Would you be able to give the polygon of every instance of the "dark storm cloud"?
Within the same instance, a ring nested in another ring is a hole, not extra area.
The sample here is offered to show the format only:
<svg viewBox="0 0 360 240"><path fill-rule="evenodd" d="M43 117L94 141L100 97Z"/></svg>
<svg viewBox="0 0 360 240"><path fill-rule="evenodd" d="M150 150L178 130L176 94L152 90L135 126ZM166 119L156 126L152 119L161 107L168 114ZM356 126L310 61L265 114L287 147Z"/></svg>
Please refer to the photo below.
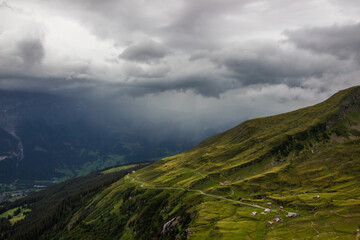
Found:
<svg viewBox="0 0 360 240"><path fill-rule="evenodd" d="M201 95L205 97L213 97L217 98L223 93L229 89L234 88L237 82L232 80L221 80L212 76L203 77L199 76L190 76L185 78L179 79L174 80L176 81L169 81L147 82L128 84L121 84L121 86L126 93L135 96L141 96L149 94L156 94L168 91L181 92L185 92L191 90L195 93Z"/></svg>
<svg viewBox="0 0 360 240"><path fill-rule="evenodd" d="M157 43L153 41L144 41L126 48L119 57L126 60L138 62L143 62L147 63L159 60L159 59L164 58L168 53L169 55L169 50L164 46L161 44Z"/></svg>
<svg viewBox="0 0 360 240"><path fill-rule="evenodd" d="M359 58L359 24L314 28L286 31L287 42L278 42L285 28L295 29L310 22L302 14L307 13L318 25L333 24L333 18L325 22L316 18L317 9L313 10L313 1L290 2L285 0L263 1L241 0L171 0L167 1L153 0L146 4L143 0L102 1L90 0L71 1L67 0L42 1L38 0L36 8L40 9L38 16L26 20L25 27L38 24L35 19L48 23L44 32L53 36L46 38L46 54L43 42L39 39L28 39L21 29L12 38L16 44L14 53L2 47L0 55L7 63L0 63L0 73L13 74L12 80L20 87L22 77L24 86L34 86L41 88L59 91L70 89L97 89L101 91L139 97L170 92L196 94L201 97L218 98L233 90L239 91L243 88L255 85L284 85L291 87L313 86L312 82L321 81L330 74L333 79L339 79L344 72L353 72L357 69L348 62L353 58ZM66 39L68 35L56 36L75 26L78 27L68 32L77 34L79 29L79 39ZM30 72L18 67L9 68L8 65L19 66L22 64L35 70ZM327 5L326 12L326 16L333 16ZM0 38L0 47L9 45ZM45 22L53 15L58 17ZM291 47L287 46L290 42L295 44ZM293 17L288 17L294 13L298 13ZM3 9L9 6L2 4ZM1 82L10 84L8 80ZM261 43L254 46L253 42Z"/></svg>
<svg viewBox="0 0 360 240"><path fill-rule="evenodd" d="M68 93L83 93L83 95L91 90L104 85L101 81L96 80L92 79L76 78L66 79L62 77L48 77L34 76L28 75L24 73L19 72L19 73L0 74L0 83L1 89L12 90L21 90L47 92L56 92L65 94Z"/></svg>
<svg viewBox="0 0 360 240"><path fill-rule="evenodd" d="M268 85L285 84L291 87L303 85L304 80L312 78L321 79L328 74L343 73L343 66L348 66L347 58L354 57L358 37L350 35L351 31L357 31L358 25L354 26L319 28L311 28L294 31L286 31L285 35L298 49L284 47L287 43L276 42L265 46L270 40L265 37L259 46L251 46L251 40L246 42L241 39L254 30L263 33L266 26L271 27L271 21L278 22L280 13L286 13L287 8L293 11L312 2L292 3L282 0L275 0L268 3L260 1L240 0L196 0L164 1L155 0L146 5L142 0L104 1L89 0L75 1L63 0L65 1L50 1L49 6L67 10L60 13L80 22L99 38L113 41L120 49L125 48L122 52L116 52L115 56L110 64L117 64L119 75L104 83L120 93L137 96L173 91L178 92L191 91L205 97L218 97L228 91L254 85ZM108 80L100 75L90 76L99 69L89 65L89 79ZM272 29L278 36L285 29ZM320 53L332 54L330 56L316 56ZM121 59L126 61L115 61L117 55ZM261 14L266 15L266 19L262 19ZM241 48L232 46L242 44ZM157 42L144 39L156 39ZM112 72L111 68L103 72ZM121 83L109 83L116 80ZM28 56L36 56L35 52ZM299 21L303 22L303 15ZM150 65L144 67L143 63Z"/></svg>
<svg viewBox="0 0 360 240"><path fill-rule="evenodd" d="M45 55L45 51L42 43L41 40L37 39L24 39L26 40L21 40L17 45L18 51L18 55L22 58L24 66L32 66L41 63Z"/></svg>
<svg viewBox="0 0 360 240"><path fill-rule="evenodd" d="M314 56L302 50L285 48L277 43L273 44L265 44L254 47L242 48L232 48L225 51L221 51L211 56L212 61L218 65L227 68L229 76L235 79L242 84L239 86L246 86L260 84L285 84L292 87L301 85L302 80L313 77L318 78L322 77L326 72L330 72L333 70L338 71L341 69L336 66L340 63L336 59L329 57L320 57Z"/></svg>
<svg viewBox="0 0 360 240"><path fill-rule="evenodd" d="M337 57L341 59L346 59L353 58L360 62L360 23L355 24L338 26L340 25L335 25L327 27L319 27L313 28L309 27L298 30L292 31L285 31L285 35L287 36L289 41L294 43L297 47L311 51L318 54L329 54Z"/></svg>
<svg viewBox="0 0 360 240"><path fill-rule="evenodd" d="M215 0L197 0L199 1L186 0L181 10L179 15L163 29L161 33L163 34L169 45L182 48L191 49L203 49L219 47L222 38L218 35L220 30L224 27L221 23L222 18L227 14L232 13L238 13L237 11L244 5L251 1L245 0L240 1L236 0L225 0L221 1Z"/></svg>
<svg viewBox="0 0 360 240"><path fill-rule="evenodd" d="M52 77L34 77L25 75L7 74L1 74L0 79L1 89L14 90L19 90L23 89L29 91L49 91L67 95L72 94L80 95L89 97L104 98L109 99L127 95L127 96L136 97L144 96L150 94L157 94L169 91L180 92L184 92L191 90L195 93L207 97L219 97L219 95L231 87L229 82L225 82L222 84L218 79L202 78L195 76L190 78L177 80L172 82L153 82L115 83L107 83L94 79L86 79L76 78L68 79Z"/></svg>

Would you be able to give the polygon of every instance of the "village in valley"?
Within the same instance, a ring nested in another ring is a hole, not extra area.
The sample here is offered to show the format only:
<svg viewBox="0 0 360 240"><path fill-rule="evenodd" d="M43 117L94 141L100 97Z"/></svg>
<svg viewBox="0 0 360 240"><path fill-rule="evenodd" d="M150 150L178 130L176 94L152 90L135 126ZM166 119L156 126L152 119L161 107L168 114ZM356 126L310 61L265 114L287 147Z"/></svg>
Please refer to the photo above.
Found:
<svg viewBox="0 0 360 240"><path fill-rule="evenodd" d="M32 186L27 188L18 188L14 186L6 186L6 189L4 186L5 191L1 192L0 195L0 204L4 202L9 202L14 201L21 198L25 197L31 194L32 193L39 191L46 188L48 186L35 184L35 185Z"/></svg>

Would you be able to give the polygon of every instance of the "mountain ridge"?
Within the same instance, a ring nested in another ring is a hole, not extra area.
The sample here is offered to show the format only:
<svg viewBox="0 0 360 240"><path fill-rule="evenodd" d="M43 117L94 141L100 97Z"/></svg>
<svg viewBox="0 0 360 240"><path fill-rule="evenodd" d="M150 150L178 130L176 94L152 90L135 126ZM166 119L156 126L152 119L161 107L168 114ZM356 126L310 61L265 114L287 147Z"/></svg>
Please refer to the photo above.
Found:
<svg viewBox="0 0 360 240"><path fill-rule="evenodd" d="M276 152L280 151L286 155L286 149L291 140L301 139L316 133L318 131L322 131L331 127L331 122L338 118L335 112L339 111L339 113L349 111L352 101L346 103L346 99L357 97L355 99L358 104L360 91L358 86L342 91L334 95L327 100L319 104L297 110L291 112L273 116L249 120L231 129L202 142L194 148L186 152L190 155L196 155L195 159L201 159L206 155L210 159L211 152L214 152L213 148L226 148L220 152L215 156L227 156L227 164L240 153L247 150L243 148L248 148L259 143L268 143L265 149L259 149L255 157L244 162L236 162L237 166L232 166L235 168L248 165L260 161L270 153L272 155ZM269 124L275 129L276 123L282 121L294 121L290 124L286 123L289 127L281 130L281 134L277 131L268 133L259 136L259 132L265 128L269 128ZM235 144L239 142L239 138L245 142L235 147L222 147L227 144ZM319 116L319 108L323 110L322 115L308 122L307 119L314 116ZM156 165L161 164L165 161L174 157L169 157L154 164ZM253 132L256 126L258 128L257 132ZM189 161L194 160L190 156ZM265 148L262 144L260 148ZM345 105L340 104L344 101ZM201 171L202 166L198 167ZM295 115L290 118L289 115ZM331 104L331 108L327 107ZM292 120L296 117L296 121ZM296 128L293 127L296 123ZM252 137L249 139L249 134ZM230 141L235 140L235 143ZM191 166L194 166L193 161ZM249 153L250 157L252 152ZM306 124L305 126L300 124ZM184 164L186 165L186 159Z"/></svg>
<svg viewBox="0 0 360 240"><path fill-rule="evenodd" d="M67 228L57 227L49 228L37 236L41 239L87 239L253 239L353 239L359 223L360 205L360 87L356 86L339 92L324 102L308 107L278 115L250 120L222 133L202 142L191 150L174 156L165 158L131 173L100 191L93 197L71 212L71 216L53 226L68 226ZM31 215L13 230L27 233L25 226L32 221ZM258 212L265 208L271 208L270 213Z"/></svg>

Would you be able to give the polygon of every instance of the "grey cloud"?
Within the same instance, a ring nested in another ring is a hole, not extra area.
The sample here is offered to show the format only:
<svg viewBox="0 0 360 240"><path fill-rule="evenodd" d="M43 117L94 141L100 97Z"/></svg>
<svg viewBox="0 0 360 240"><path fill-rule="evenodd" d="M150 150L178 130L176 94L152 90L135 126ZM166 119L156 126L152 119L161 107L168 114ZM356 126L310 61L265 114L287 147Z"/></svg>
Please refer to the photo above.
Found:
<svg viewBox="0 0 360 240"><path fill-rule="evenodd" d="M149 68L149 67L145 70L140 66L136 64L126 64L124 68L126 75L127 73L128 78L134 77L139 78L145 78L160 79L165 77L171 70L170 66L164 65L155 65Z"/></svg>
<svg viewBox="0 0 360 240"><path fill-rule="evenodd" d="M221 81L210 76L208 77L202 77L196 76L179 79L172 81L161 81L157 80L137 82L139 81L124 83L112 83L94 79L87 79L75 77L71 79L67 79L59 77L36 77L19 74L0 74L0 89L13 90L19 90L53 92L66 95L69 94L74 94L78 95L108 98L115 98L123 96L139 97L151 94L157 94L169 91L180 92L185 92L190 90L205 97L213 97L218 98L220 94L231 88L231 85L236 84L236 82L226 81Z"/></svg>
<svg viewBox="0 0 360 240"><path fill-rule="evenodd" d="M128 81L114 82L109 82L94 78L80 78L82 71L82 67L78 67L71 70L74 74L69 77L38 77L23 76L1 77L12 80L17 86L21 86L38 89L42 88L53 91L77 92L83 94L87 92L103 92L109 95L117 96L126 95L138 97L150 94L158 94L166 92L184 92L191 91L206 98L219 98L228 91L242 88L253 85L272 85L285 84L290 87L301 86L306 79L312 78L321 79L328 74L340 74L348 71L347 64L330 56L317 56L302 50L285 48L275 43L243 48L239 47L232 47L226 50L214 52L202 51L195 57L182 64L190 64L194 68L186 69L190 66L184 66L185 70L174 73L168 65L155 64L145 70L135 63L130 63L123 69ZM10 80L2 81L2 85L10 84Z"/></svg>
<svg viewBox="0 0 360 240"><path fill-rule="evenodd" d="M166 23L168 13L168 9L166 7L173 1L154 0L151 2L144 4L143 0L123 0L119 1L107 0L100 1L94 0L81 0L77 1L63 0L56 0L46 3L56 9L62 9L61 15L65 15L68 17L77 19L85 25L95 34L100 38L109 39L113 39L122 45L131 42L135 42L142 38L149 36L156 36L158 29Z"/></svg>
<svg viewBox="0 0 360 240"><path fill-rule="evenodd" d="M221 19L224 15L233 13L238 14L238 9L252 1L246 0L239 1L237 0L225 0L221 1L213 0L199 0L197 1L188 0L183 1L184 5L177 17L165 27L160 30L169 45L184 49L213 49L219 47L222 38L219 35L224 27L222 23L223 19Z"/></svg>
<svg viewBox="0 0 360 240"><path fill-rule="evenodd" d="M31 66L41 63L45 55L45 50L41 40L37 39L26 39L20 41L17 46L18 48L18 55L22 58L24 66L30 67Z"/></svg>
<svg viewBox="0 0 360 240"><path fill-rule="evenodd" d="M339 71L340 69L336 66L340 63L335 59L330 57L317 57L300 50L292 49L284 49L281 45L275 44L274 45L258 46L252 49L232 48L226 51L222 51L218 52L211 57L213 62L222 67L225 67L229 72L230 77L236 79L243 86L259 84L286 84L289 86L299 86L304 79L314 77L319 78L325 73L334 70Z"/></svg>
<svg viewBox="0 0 360 240"><path fill-rule="evenodd" d="M0 9L7 9L16 13L23 13L23 10L20 9L12 6L10 5L6 2L2 2L1 4L0 2Z"/></svg>
<svg viewBox="0 0 360 240"><path fill-rule="evenodd" d="M273 13L268 16L280 19L279 6L287 5L281 10L281 14L292 5L290 9L296 9L304 4L308 6L309 0L304 3L288 3L284 0L275 0L270 3L247 0L197 0L170 1L155 0L145 6L141 0L105 1L88 0L76 1L40 1L42 6L47 7L55 13L79 22L103 40L110 40L121 47L129 43L135 43L124 50L117 59L109 59L108 64L85 63L85 74L75 67L74 76L86 75L89 79L78 80L74 77L70 81L67 77L70 63L55 63L52 69L39 69L40 76L49 76L47 84L36 84L40 87L54 89L96 88L125 95L140 96L169 92L193 92L204 97L219 97L226 92L254 85L273 85L302 86L305 80L311 78L322 79L329 74L341 75L346 67L349 72L353 70L347 60L355 52L358 35L349 36L352 31L358 31L359 25L349 26L347 31L343 27L313 28L285 32L285 36L300 49L289 49L281 46L288 43L277 43L253 47L239 35L248 31L261 27L260 33L273 22L265 23L266 19L257 15L270 9ZM46 53L41 40L28 40L18 43L19 56L27 66L41 63ZM259 21L253 24L250 19L242 19L244 12L251 13L246 16L255 18ZM268 43L267 34L254 36ZM144 39L158 39L165 45L150 41L138 41ZM142 68L136 63L147 63L152 66ZM99 69L109 74L105 76L97 74ZM57 72L58 79L52 79L51 72ZM240 48L231 46L239 41ZM326 53L332 55L320 56L316 53ZM36 81L36 77L30 78L23 77L31 81ZM301 25L303 19L299 19L297 26ZM343 39L334 37L343 34ZM114 56L118 56L119 52L115 51ZM259 12L251 12L259 8ZM305 38L310 33L311 38ZM110 81L117 81L122 83L114 83ZM189 73L182 70L189 69ZM46 82L45 78L40 82Z"/></svg>
<svg viewBox="0 0 360 240"><path fill-rule="evenodd" d="M122 44L128 41L132 42L137 41L139 37L155 37L162 40L169 46L184 49L209 48L217 48L222 40L219 36L224 29L224 17L228 14L238 15L241 8L245 5L254 1L248 0L225 0L221 1L215 0L171 0L167 1L159 0L153 0L146 5L140 0L127 0L119 1L107 0L103 1L89 0L76 1L62 0L63 1L55 0L47 4L53 4L57 8L64 8L64 6L72 6L60 14L67 14L74 18L80 19L84 23L91 28L92 32L101 37L113 39Z"/></svg>
<svg viewBox="0 0 360 240"><path fill-rule="evenodd" d="M298 30L289 31L285 31L284 34L288 37L288 41L292 42L299 48L305 49L313 52L319 54L329 54L337 57L341 59L348 59L352 58L360 62L360 23L355 24L338 26L340 25L335 25L327 27L319 27L313 28L309 27Z"/></svg>
<svg viewBox="0 0 360 240"><path fill-rule="evenodd" d="M187 76L189 77L173 80L175 81L161 81L145 82L123 85L122 86L126 88L126 93L135 96L140 96L148 94L156 94L168 91L185 92L191 90L195 93L203 96L204 97L210 97L219 98L221 94L232 88L236 88L237 82L232 80L226 79L220 79L216 77L210 76Z"/></svg>
<svg viewBox="0 0 360 240"><path fill-rule="evenodd" d="M138 62L148 63L160 60L170 53L170 51L163 45L159 43L157 43L153 41L144 41L126 48L119 57L126 60Z"/></svg>
<svg viewBox="0 0 360 240"><path fill-rule="evenodd" d="M203 50L196 50L198 51L194 51L191 55L190 54L189 61L195 61L200 59L204 59L208 57L210 53L209 51Z"/></svg>

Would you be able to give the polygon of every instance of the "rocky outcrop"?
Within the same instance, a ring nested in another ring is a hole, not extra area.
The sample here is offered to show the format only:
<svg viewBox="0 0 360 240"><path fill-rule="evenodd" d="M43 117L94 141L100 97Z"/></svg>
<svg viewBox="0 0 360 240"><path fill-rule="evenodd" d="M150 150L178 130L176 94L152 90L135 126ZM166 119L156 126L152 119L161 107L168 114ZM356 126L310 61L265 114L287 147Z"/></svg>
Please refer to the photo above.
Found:
<svg viewBox="0 0 360 240"><path fill-rule="evenodd" d="M177 226L177 224L178 224L181 217L179 216L180 217L173 218L167 222L163 225L163 228L161 233L163 234L161 235L165 235Z"/></svg>

